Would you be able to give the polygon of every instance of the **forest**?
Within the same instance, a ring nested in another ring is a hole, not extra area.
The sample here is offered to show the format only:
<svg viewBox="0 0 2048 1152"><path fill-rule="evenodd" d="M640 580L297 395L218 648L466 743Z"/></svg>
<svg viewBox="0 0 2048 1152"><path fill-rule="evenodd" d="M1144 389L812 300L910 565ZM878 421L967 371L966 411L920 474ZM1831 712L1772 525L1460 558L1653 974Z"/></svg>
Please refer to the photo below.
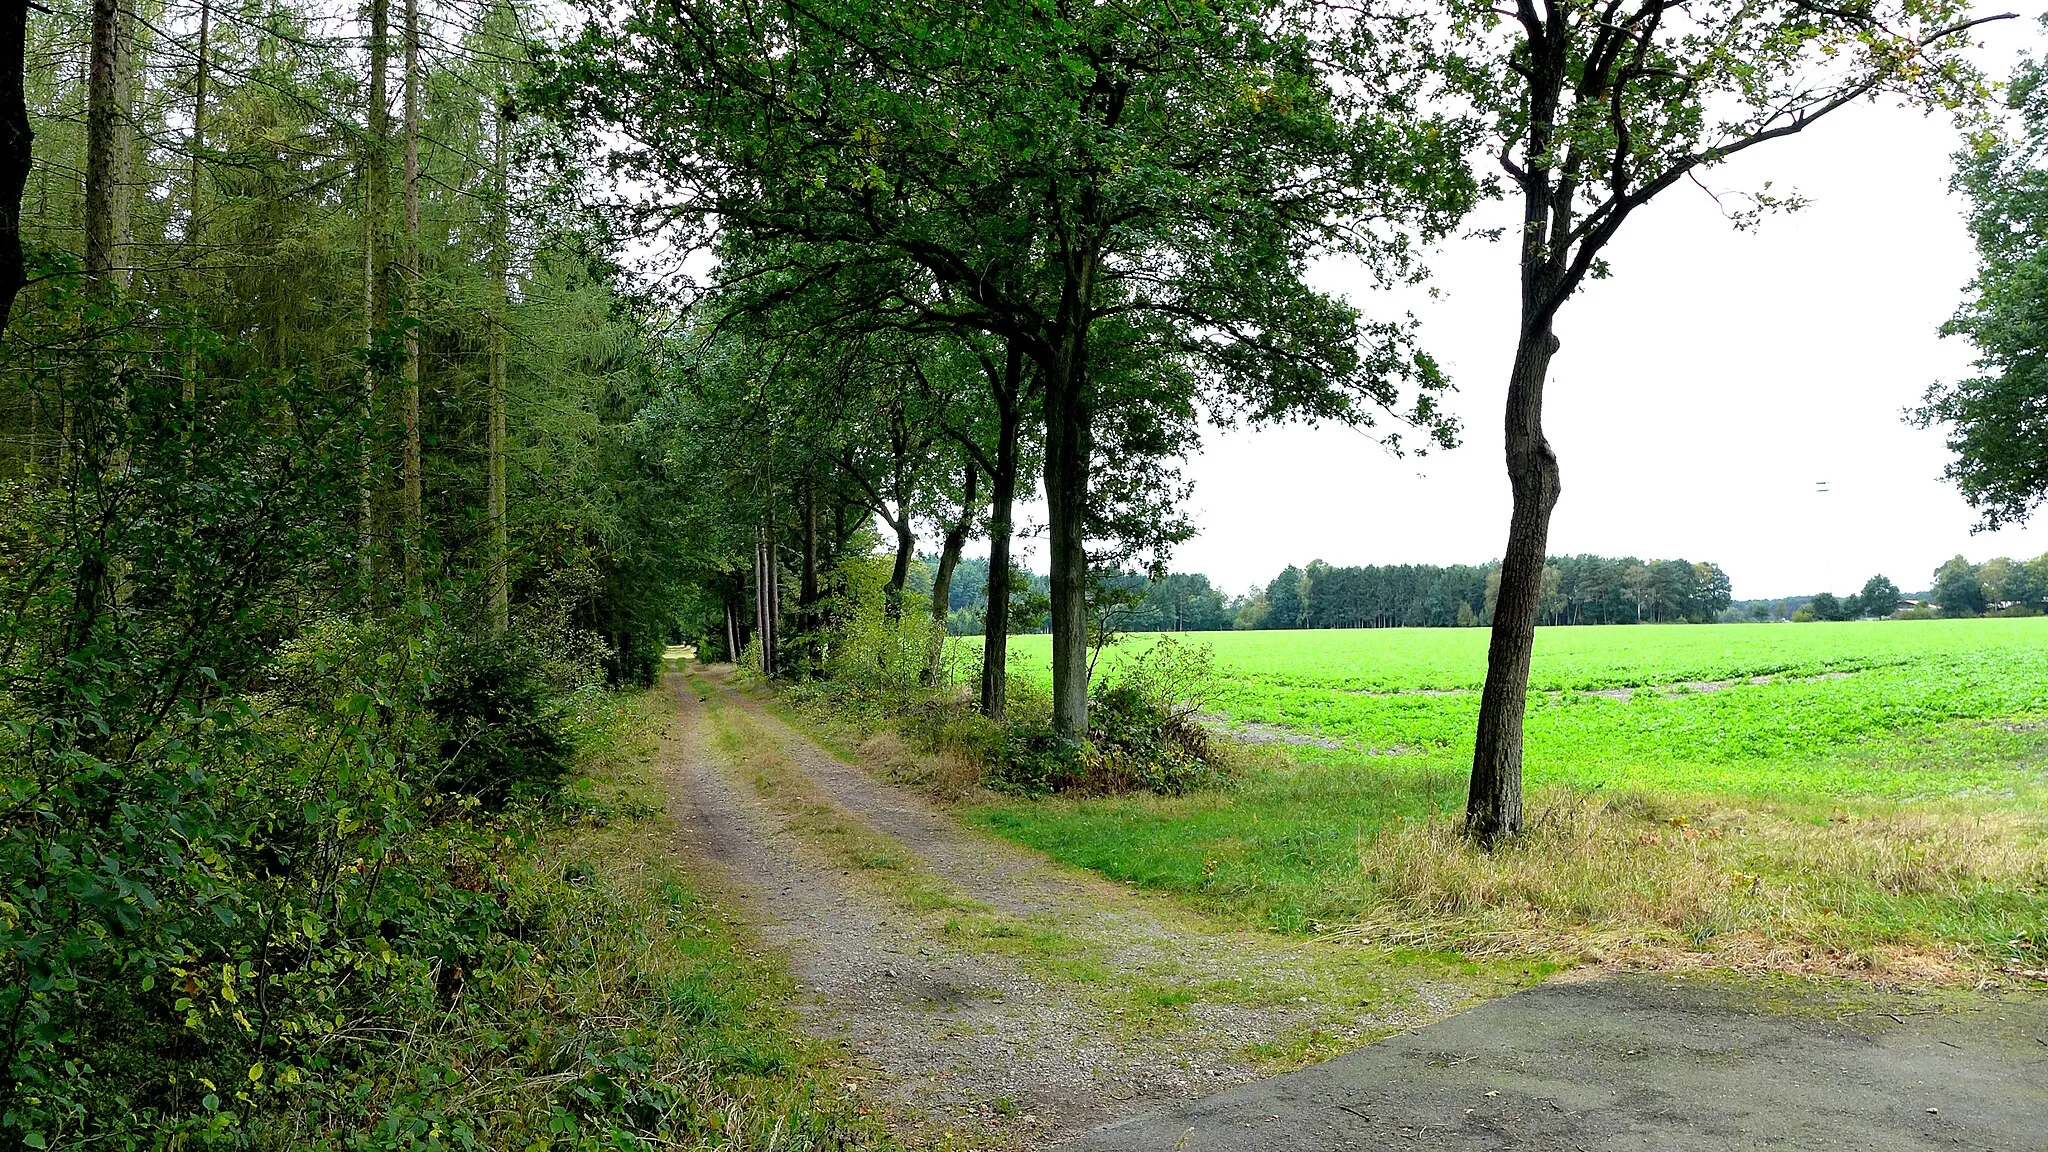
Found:
<svg viewBox="0 0 2048 1152"><path fill-rule="evenodd" d="M1265 588L1263 614L1254 606L1249 616L1268 628L1437 627L1491 624L1501 581L1498 565L1437 567L1428 565L1333 567L1316 560L1305 568L1288 567ZM1539 622L1550 625L1716 621L1732 602L1729 576L1712 563L1577 555L1551 558L1542 569Z"/></svg>
<svg viewBox="0 0 2048 1152"><path fill-rule="evenodd" d="M1467 834L1489 848L1521 830L1521 722L1536 624L1716 619L1731 602L1715 565L1547 555L1558 481L1540 410L1556 318L1630 214L1688 176L1870 96L1968 114L1991 92L1960 50L1980 21L1950 4L1709 4L1712 35L1672 36L1670 0L1590 4L1332 6L1292 0L982 6L923 0L848 3L213 0L6 0L0 18L0 953L0 1143L29 1147L858 1146L866 1120L795 1082L810 1056L752 997L777 980L631 830L660 813L658 700L674 646L844 706L921 717L984 753L995 783L1022 793L1076 786L1186 792L1227 769L1173 686L1186 664L1097 677L1104 645L1129 630L1488 624L1496 643L1478 712ZM1169 565L1193 531L1183 465L1209 429L1298 422L1352 426L1396 454L1454 450L1448 379L1411 316L1322 288L1316 264L1341 259L1380 289L1414 283L1485 198L1524 206L1523 305L1508 396L1514 520L1496 565L1290 569L1242 602ZM1956 322L1986 353L1982 377L1931 391L1921 421L1949 430L1962 489L1993 519L2025 517L2043 488L2037 447L2007 428L2033 367L1994 277L2032 285L2009 222L2038 138L2024 132L1963 157L1989 286ZM1009 637L1045 622L1050 674L1012 675ZM1013 557L1031 501L1050 571L1035 579ZM1943 611L1993 611L1952 577ZM662 948L726 968L651 968Z"/></svg>

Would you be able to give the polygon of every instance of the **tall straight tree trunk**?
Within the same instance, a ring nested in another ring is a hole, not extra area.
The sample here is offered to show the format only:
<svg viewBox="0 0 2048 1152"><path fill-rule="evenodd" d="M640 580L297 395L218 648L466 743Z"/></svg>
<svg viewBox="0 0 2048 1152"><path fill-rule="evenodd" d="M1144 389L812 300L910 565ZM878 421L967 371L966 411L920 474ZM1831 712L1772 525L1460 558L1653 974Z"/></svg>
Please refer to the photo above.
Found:
<svg viewBox="0 0 2048 1152"><path fill-rule="evenodd" d="M778 674L780 597L776 542L772 531L764 526L757 531L756 578L756 631L763 675L772 679Z"/></svg>
<svg viewBox="0 0 2048 1152"><path fill-rule="evenodd" d="M1024 366L1021 346L1012 340L1007 351L1003 386L995 391L998 410L998 436L991 478L990 544L980 691L980 710L991 719L1002 720L1007 712L1007 660L1010 623L1010 576L1021 417L1020 400Z"/></svg>
<svg viewBox="0 0 2048 1152"><path fill-rule="evenodd" d="M403 97L405 246L404 293L405 320L403 386L401 405L404 434L402 465L404 573L408 595L417 596L422 589L424 529L420 386L421 377L418 299L421 275L419 184L419 34L417 0L405 0L405 77Z"/></svg>
<svg viewBox="0 0 2048 1152"><path fill-rule="evenodd" d="M199 285L198 263L200 259L199 230L201 215L201 157L205 138L210 57L209 48L212 0L202 0L195 52L196 60L193 107L193 123L189 152L187 219L185 231L187 299L196 303ZM196 358L188 357L182 387L182 401L189 406L196 398L197 370Z"/></svg>
<svg viewBox="0 0 2048 1152"><path fill-rule="evenodd" d="M137 48L137 21L133 0L116 0L116 61L113 93L114 127L108 159L109 169L110 216L109 275L112 283L126 291L132 283L134 258L133 247L134 162L138 139L135 117L135 91L139 60Z"/></svg>
<svg viewBox="0 0 2048 1152"><path fill-rule="evenodd" d="M738 610L731 598L727 597L724 602L727 646L727 663L737 662L740 650L739 643Z"/></svg>
<svg viewBox="0 0 2048 1152"><path fill-rule="evenodd" d="M1044 402L1046 445L1044 476L1049 515L1052 648L1053 728L1070 739L1085 739L1088 729L1088 678L1086 513L1088 498L1093 416L1086 393L1086 347L1084 334L1075 325L1047 365Z"/></svg>
<svg viewBox="0 0 2048 1152"><path fill-rule="evenodd" d="M193 105L193 123L189 151L188 191L186 239L188 245L196 245L201 206L200 178L201 174L201 156L204 145L208 107L207 100L210 68L209 47L212 0L202 0L195 52L196 60Z"/></svg>
<svg viewBox="0 0 2048 1152"><path fill-rule="evenodd" d="M387 247L385 243L388 207L386 190L389 123L387 79L389 62L389 0L370 0L369 67L368 145L364 163L364 250L365 258L363 339L366 362L363 379L362 415L366 434L359 454L357 559L364 597L370 597L374 584L373 436L367 435L376 417L378 384L373 355L376 334L386 315Z"/></svg>
<svg viewBox="0 0 2048 1152"><path fill-rule="evenodd" d="M947 529L931 592L931 613L933 620L933 635L928 650L924 679L927 684L935 683L943 660L950 598L950 584L973 524L974 515L979 509L978 491L979 469L970 457L965 464L963 494L960 517Z"/></svg>
<svg viewBox="0 0 2048 1152"><path fill-rule="evenodd" d="M1506 409L1506 455L1513 505L1488 653L1488 668L1480 703L1474 761L1466 817L1467 834L1484 846L1521 831L1523 812L1522 777L1523 728L1550 518L1562 489L1558 461L1542 430L1542 401L1548 366L1559 345L1546 317L1538 315L1525 322L1513 366Z"/></svg>
<svg viewBox="0 0 2048 1152"><path fill-rule="evenodd" d="M111 282L117 237L117 154L126 154L116 143L122 121L118 111L119 75L122 69L122 12L119 0L91 0L87 122L86 127L86 174L84 190L85 272L94 282L103 286Z"/></svg>
<svg viewBox="0 0 2048 1152"><path fill-rule="evenodd" d="M25 40L28 0L0 0L0 328L4 328L26 276L20 229L22 202L33 161L33 131L25 100Z"/></svg>
<svg viewBox="0 0 2048 1152"><path fill-rule="evenodd" d="M493 291L496 297L490 332L489 399L487 461L488 477L487 512L490 520L489 607L493 631L501 635L509 628L509 538L507 517L506 464L508 422L506 333L505 325L509 302L509 243L507 174L507 118L501 111L494 125L494 161L491 251Z"/></svg>
<svg viewBox="0 0 2048 1152"><path fill-rule="evenodd" d="M803 490L803 567L800 577L799 606L806 610L805 627L811 627L807 611L819 600L819 546L816 495L813 483L806 479Z"/></svg>

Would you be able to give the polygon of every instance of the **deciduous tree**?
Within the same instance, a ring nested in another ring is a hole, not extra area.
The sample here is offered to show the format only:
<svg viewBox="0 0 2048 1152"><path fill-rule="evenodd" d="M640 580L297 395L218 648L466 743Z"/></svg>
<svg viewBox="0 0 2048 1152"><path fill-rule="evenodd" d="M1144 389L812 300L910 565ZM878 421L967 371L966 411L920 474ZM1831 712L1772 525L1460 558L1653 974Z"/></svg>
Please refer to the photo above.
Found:
<svg viewBox="0 0 2048 1152"><path fill-rule="evenodd" d="M898 299L930 320L1016 342L1033 364L1042 400L1054 626L1054 725L1070 737L1086 733L1088 537L1099 416L1109 408L1094 346L1104 321L1127 322L1189 358L1214 411L1272 419L1291 414L1368 423L1412 380L1424 389L1409 415L1448 435L1428 394L1442 383L1434 365L1411 349L1405 324L1364 325L1355 309L1305 282L1308 260L1326 251L1352 252L1383 273L1405 268L1409 224L1440 230L1458 215L1468 195L1459 137L1418 111L1407 88L1372 74L1334 83L1323 65L1341 47L1322 25L1326 9L1289 0L1215 0L1168 9L1125 5L959 5L903 0L797 6L751 0L678 0L599 10L548 90L563 119L621 132L618 170L657 190L642 219L739 229L808 246L811 264L908 260L920 273Z"/></svg>
<svg viewBox="0 0 2048 1152"><path fill-rule="evenodd" d="M1879 93L1895 93L1930 106L1952 106L1974 98L1981 85L1959 55L1966 31L1979 24L1958 0L1879 0L1840 8L1799 0L1685 2L1681 0L1518 0L1509 8L1484 0L1454 3L1451 72L1485 119L1518 205L1519 315L1505 411L1505 450L1513 504L1479 714L1465 828L1482 845L1516 833L1522 824L1522 727L1551 513L1562 491L1558 461L1544 431L1544 397L1559 311L1589 278L1607 273L1604 251L1630 216L1668 189L1740 153L1794 134L1844 106Z"/></svg>

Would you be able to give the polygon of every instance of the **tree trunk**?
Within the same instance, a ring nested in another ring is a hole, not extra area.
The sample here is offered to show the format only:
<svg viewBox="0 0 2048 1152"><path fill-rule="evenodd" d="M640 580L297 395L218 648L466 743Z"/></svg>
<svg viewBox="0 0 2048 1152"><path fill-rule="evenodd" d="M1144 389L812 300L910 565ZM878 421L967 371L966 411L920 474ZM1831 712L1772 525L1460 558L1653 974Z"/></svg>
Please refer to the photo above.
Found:
<svg viewBox="0 0 2048 1152"><path fill-rule="evenodd" d="M965 465L963 497L960 516L945 535L931 594L931 612L933 619L933 636L929 647L924 677L926 684L935 684L943 659L949 612L950 586L953 574L972 528L974 516L979 507L978 494L979 471L971 456Z"/></svg>
<svg viewBox="0 0 2048 1152"><path fill-rule="evenodd" d="M406 0L404 9L405 31L405 77L403 97L405 246L404 293L405 321L402 414L404 429L402 472L404 536L402 543L407 595L416 597L422 589L424 527L420 394L421 369L418 324L418 298L421 275L419 182L419 37L417 0Z"/></svg>
<svg viewBox="0 0 2048 1152"><path fill-rule="evenodd" d="M364 256L365 262L363 340L366 361L371 361L377 331L385 319L387 266L385 238L387 206L386 165L389 130L387 79L389 59L388 30L389 0L370 0L369 62L368 151L364 161ZM358 464L358 525L357 560L363 595L367 602L374 590L374 548L373 467L371 426L376 417L378 380L374 366L366 362L363 379L362 415L365 426Z"/></svg>
<svg viewBox="0 0 2048 1152"><path fill-rule="evenodd" d="M27 0L0 0L0 328L4 328L26 276L20 231L21 206L33 159L33 132L25 101L25 37L28 9Z"/></svg>
<svg viewBox="0 0 2048 1152"><path fill-rule="evenodd" d="M1007 658L1010 623L1010 576L1021 417L1020 404L1024 365L1021 346L1013 340L1008 346L1003 385L995 394L998 410L998 436L991 480L990 545L984 628L984 641L980 688L980 705L982 713L995 721L1005 719L1007 708Z"/></svg>
<svg viewBox="0 0 2048 1152"><path fill-rule="evenodd" d="M1562 489L1557 459L1542 431L1542 400L1548 365L1559 345L1547 322L1525 326L1516 354L1506 408L1506 457L1513 501L1510 531L1500 571L1500 584L1489 646L1487 674L1480 704L1473 770L1468 797L1466 834L1486 846L1521 831L1523 727L1550 517Z"/></svg>
<svg viewBox="0 0 2048 1152"><path fill-rule="evenodd" d="M186 296L196 306L198 296L199 228L201 216L201 156L205 137L210 59L209 46L212 0L202 0L195 53L196 57L193 108L193 124L189 150L187 213L184 240L186 251ZM181 401L189 406L196 398L197 370L196 357L188 356L181 392Z"/></svg>
<svg viewBox="0 0 2048 1152"><path fill-rule="evenodd" d="M906 585L910 562L914 558L915 534L909 505L900 505L897 517L889 521L897 536L897 545L891 577L884 589L886 618L893 622L901 618L904 590Z"/></svg>
<svg viewBox="0 0 2048 1152"><path fill-rule="evenodd" d="M113 123L110 152L107 156L109 207L108 279L124 291L131 287L133 272L133 246L134 162L138 139L135 117L135 85L139 63L137 48L137 21L133 0L116 0L116 51L112 93Z"/></svg>
<svg viewBox="0 0 2048 1152"><path fill-rule="evenodd" d="M769 529L762 527L757 533L756 576L756 629L763 675L772 679L778 672L779 608L779 583L775 540Z"/></svg>
<svg viewBox="0 0 2048 1152"><path fill-rule="evenodd" d="M726 658L728 663L736 662L740 651L738 636L738 609L731 598L727 597L724 602L727 646Z"/></svg>
<svg viewBox="0 0 2048 1152"><path fill-rule="evenodd" d="M508 420L506 344L505 322L509 304L509 241L507 183L507 117L500 112L494 125L494 203L492 207L492 276L495 298L490 335L487 505L490 522L489 598L492 629L501 636L509 629L509 537L507 516L506 467Z"/></svg>
<svg viewBox="0 0 2048 1152"><path fill-rule="evenodd" d="M1047 437L1044 476L1049 515L1049 560L1051 589L1053 729L1070 739L1084 739L1088 729L1088 675L1086 518L1093 419L1086 394L1086 338L1076 327L1046 364L1044 410Z"/></svg>
<svg viewBox="0 0 2048 1152"><path fill-rule="evenodd" d="M807 480L804 487L803 506L803 565L800 577L799 605L808 611L819 600L819 546L815 485ZM807 614L806 626L811 627Z"/></svg>
<svg viewBox="0 0 2048 1152"><path fill-rule="evenodd" d="M97 284L105 286L111 279L116 241L116 154L121 151L116 144L121 119L117 110L118 75L123 66L120 0L92 0L90 14L90 51L86 137L86 173L84 190L85 272Z"/></svg>

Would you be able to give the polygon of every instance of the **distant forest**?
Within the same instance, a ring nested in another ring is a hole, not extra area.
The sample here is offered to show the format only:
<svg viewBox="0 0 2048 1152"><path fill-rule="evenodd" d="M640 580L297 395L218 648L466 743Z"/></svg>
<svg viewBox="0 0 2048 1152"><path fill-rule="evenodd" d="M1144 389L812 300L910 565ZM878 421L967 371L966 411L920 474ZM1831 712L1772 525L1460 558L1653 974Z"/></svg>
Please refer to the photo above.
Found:
<svg viewBox="0 0 2048 1152"><path fill-rule="evenodd" d="M1317 559L1304 567L1290 566L1257 591L1231 596L1200 573L1171 573L1157 578L1130 571L1102 579L1095 597L1097 620L1118 631L1206 631L1240 629L1485 626L1491 622L1499 565L1449 565L1333 566ZM1716 564L1581 555L1555 558L1545 567L1540 611L1543 624L1606 624L1720 620L1731 604L1729 576ZM955 635L979 632L985 605L982 559L962 558L950 587L948 627ZM1026 574L1013 584L1013 619L1019 632L1043 630L1047 581L1044 575ZM912 567L908 588L928 595L937 557L927 557Z"/></svg>
<svg viewBox="0 0 2048 1152"><path fill-rule="evenodd" d="M1499 578L1497 565L1413 565L1336 567L1315 560L1304 568L1289 566L1239 610L1248 628L1452 627L1490 624ZM1543 572L1539 617L1542 624L1607 624L1718 620L1731 603L1731 583L1726 573L1714 563L1579 555L1551 558Z"/></svg>
<svg viewBox="0 0 2048 1152"><path fill-rule="evenodd" d="M1859 592L1839 597L1829 593L1733 601L1729 576L1715 563L1581 555L1551 558L1544 571L1539 621L1545 625L1695 622L1832 621L1894 616L2034 615L2048 609L2048 554L2030 561L1998 558L1974 565L1959 555L1936 569L1930 591L1902 593L1884 576L1873 576ZM1483 626L1491 623L1499 565L1332 566L1320 560L1287 568L1257 591L1231 596L1201 573L1119 573L1101 580L1093 597L1097 622L1123 632ZM983 622L987 560L962 557L950 586L948 630L957 635L979 635ZM1018 569L1012 579L1013 631L1038 632L1047 629L1048 577ZM921 557L911 568L906 587L928 597L938 557Z"/></svg>

